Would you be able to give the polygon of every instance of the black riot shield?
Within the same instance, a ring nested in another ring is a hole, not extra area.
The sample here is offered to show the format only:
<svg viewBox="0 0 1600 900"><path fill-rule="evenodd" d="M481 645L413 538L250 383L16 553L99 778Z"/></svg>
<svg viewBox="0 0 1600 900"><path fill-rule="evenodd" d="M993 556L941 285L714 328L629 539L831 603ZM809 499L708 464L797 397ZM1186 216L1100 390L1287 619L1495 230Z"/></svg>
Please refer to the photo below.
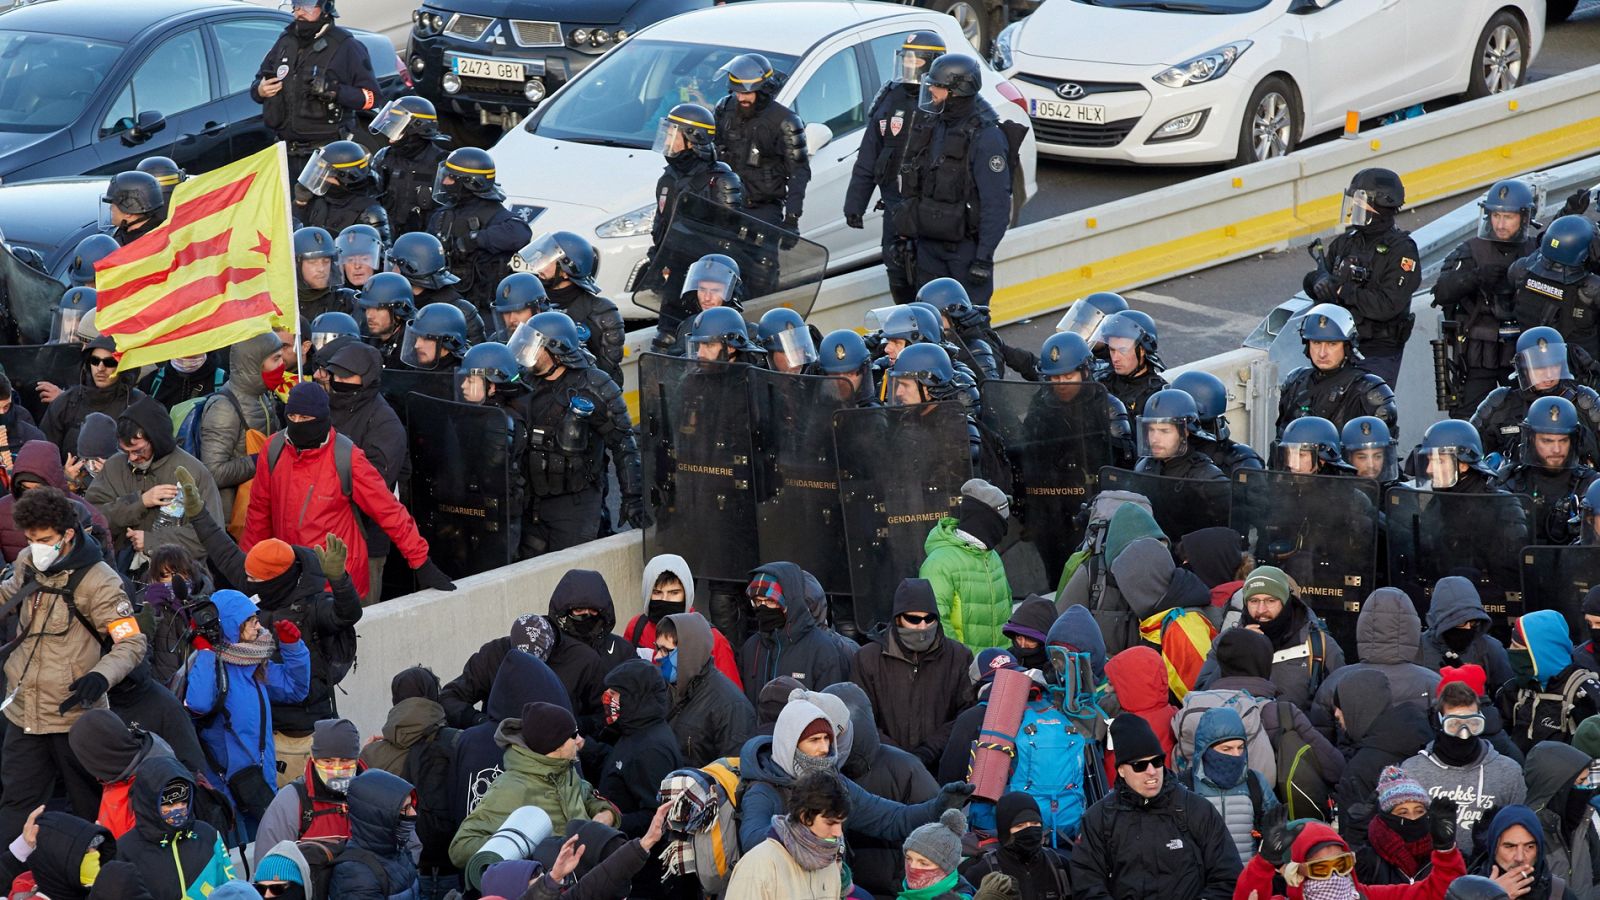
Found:
<svg viewBox="0 0 1600 900"><path fill-rule="evenodd" d="M46 405L39 401L37 385L42 382L53 383L64 391L81 383L83 349L76 344L45 344L36 345L0 347L0 369L12 383L15 397L33 416L36 423L42 421Z"/></svg>
<svg viewBox="0 0 1600 900"><path fill-rule="evenodd" d="M1379 524L1380 492L1376 481L1350 477L1303 475L1273 471L1241 471L1233 474L1230 517L1232 527L1243 535L1257 563L1283 568L1299 586L1301 598L1328 624L1341 647L1354 647L1356 618L1363 600L1375 587Z"/></svg>
<svg viewBox="0 0 1600 900"><path fill-rule="evenodd" d="M412 466L411 509L420 530L429 543L430 556L451 578L460 578L509 564L517 546L512 527L520 520L520 510L512 510L511 479L513 427L507 413L499 407L456 402L412 393L406 400L409 421L427 423L427 427L409 429Z"/></svg>
<svg viewBox="0 0 1600 900"><path fill-rule="evenodd" d="M14 339L26 344L43 343L49 339L52 314L66 289L62 283L20 261L4 244L0 242L0 339Z"/></svg>
<svg viewBox="0 0 1600 900"><path fill-rule="evenodd" d="M1588 632L1582 609L1582 600L1590 588L1600 583L1600 546L1561 546L1525 546L1521 553L1521 582L1524 613L1547 609L1559 610L1566 619L1572 634L1581 635Z"/></svg>
<svg viewBox="0 0 1600 900"><path fill-rule="evenodd" d="M683 555L698 578L744 582L759 563L756 507L751 474L751 427L748 396L748 366L708 362L646 353L639 361L643 480L654 523L643 532L645 559L664 553Z"/></svg>
<svg viewBox="0 0 1600 900"><path fill-rule="evenodd" d="M849 594L851 587L837 477L837 468L831 423L834 412L847 406L855 393L843 378L789 374L754 368L748 372L753 439L753 469L760 560L791 560L816 577L829 594Z"/></svg>
<svg viewBox="0 0 1600 900"><path fill-rule="evenodd" d="M1040 556L1044 580L1041 584L1012 585L1017 592L1047 593L1055 587L1067 560L1082 539L1083 528L1077 514L1098 490L1100 470L1112 462L1106 389L1096 382L1065 385L990 380L981 385L983 417L988 428L1002 439L1010 469L1013 499L1012 511L1021 522L1024 536Z"/></svg>
<svg viewBox="0 0 1600 900"><path fill-rule="evenodd" d="M770 309L786 307L808 316L827 269L828 249L775 225L696 195L682 195L677 202L675 212L650 266L639 273L633 286L635 304L682 320L694 312L679 305L687 268L707 254L725 254L740 266L744 316L753 322Z"/></svg>
<svg viewBox="0 0 1600 900"><path fill-rule="evenodd" d="M1509 619L1522 615L1521 582L1521 549L1529 544L1534 501L1525 495L1501 494L1456 494L1395 487L1384 495L1390 585L1405 591L1425 620L1435 582L1446 575L1461 575L1474 581L1491 618L1491 632L1503 640L1509 636Z"/></svg>
<svg viewBox="0 0 1600 900"><path fill-rule="evenodd" d="M838 410L833 415L833 434L839 467L839 486L848 550L856 626L863 634L888 621L895 589L904 578L917 577L928 533L944 516L953 515L962 483L972 476L966 411L959 403L947 402L901 407Z"/></svg>
<svg viewBox="0 0 1600 900"><path fill-rule="evenodd" d="M1175 545L1185 534L1205 528L1230 525L1231 484L1227 481L1200 481L1139 473L1130 470L1109 466L1101 469L1099 487L1103 490L1123 490L1145 495L1151 502L1153 515L1163 532Z"/></svg>
<svg viewBox="0 0 1600 900"><path fill-rule="evenodd" d="M408 397L412 394L443 400L455 400L455 377L453 372L384 368L381 373L380 393L401 417L409 417L409 406ZM410 419L405 418L409 430Z"/></svg>

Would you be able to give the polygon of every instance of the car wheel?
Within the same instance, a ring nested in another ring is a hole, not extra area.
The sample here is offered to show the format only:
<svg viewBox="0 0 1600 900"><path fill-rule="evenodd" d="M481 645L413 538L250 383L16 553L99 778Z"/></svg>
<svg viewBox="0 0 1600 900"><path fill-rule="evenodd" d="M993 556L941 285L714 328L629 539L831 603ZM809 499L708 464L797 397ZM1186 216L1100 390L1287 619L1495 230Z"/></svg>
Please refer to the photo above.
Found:
<svg viewBox="0 0 1600 900"><path fill-rule="evenodd" d="M1509 12L1501 11L1496 14L1485 27L1478 40L1472 60L1471 79L1467 94L1468 98L1478 98L1507 91L1521 84L1525 78L1528 41L1525 29L1519 20Z"/></svg>
<svg viewBox="0 0 1600 900"><path fill-rule="evenodd" d="M1578 0L1546 0L1546 24L1550 25L1562 23L1570 17L1577 7Z"/></svg>
<svg viewBox="0 0 1600 900"><path fill-rule="evenodd" d="M1240 132L1236 164L1245 164L1285 156L1297 147L1300 114L1295 92L1284 79L1273 76L1262 81L1253 92L1246 106Z"/></svg>
<svg viewBox="0 0 1600 900"><path fill-rule="evenodd" d="M981 55L987 54L990 42L996 33L989 5L985 0L936 0L930 5L935 10L949 15L956 20L963 33L976 51Z"/></svg>

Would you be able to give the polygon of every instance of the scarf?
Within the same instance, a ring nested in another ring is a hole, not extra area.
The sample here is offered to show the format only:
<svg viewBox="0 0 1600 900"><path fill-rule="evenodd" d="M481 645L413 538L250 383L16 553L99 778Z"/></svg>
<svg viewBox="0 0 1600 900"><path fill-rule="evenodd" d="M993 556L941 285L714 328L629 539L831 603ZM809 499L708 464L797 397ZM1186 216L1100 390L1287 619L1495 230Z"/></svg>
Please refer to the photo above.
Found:
<svg viewBox="0 0 1600 900"><path fill-rule="evenodd" d="M244 642L226 643L215 649L222 661L227 664L248 667L253 667L270 660L276 648L276 641L271 631L263 627L254 641Z"/></svg>
<svg viewBox="0 0 1600 900"><path fill-rule="evenodd" d="M1319 880L1307 879L1301 886L1302 894L1305 900L1355 900L1360 896L1355 887L1353 875L1345 875Z"/></svg>
<svg viewBox="0 0 1600 900"><path fill-rule="evenodd" d="M921 888L911 889L909 885L897 895L898 900L932 900L954 890L960 877L958 872L953 871L946 875L943 879Z"/></svg>
<svg viewBox="0 0 1600 900"><path fill-rule="evenodd" d="M1425 829L1420 839L1407 841L1386 821L1385 814L1380 814L1369 820L1368 831L1369 841L1380 857L1397 868L1408 878L1414 878L1431 859L1432 847L1430 837Z"/></svg>
<svg viewBox="0 0 1600 900"><path fill-rule="evenodd" d="M726 796L713 780L701 770L692 770L693 774L669 775L663 783L661 794L663 801L670 804L665 824L669 841L661 857L664 870L669 875L695 874L697 864L693 844L694 836L715 825L719 805Z"/></svg>
<svg viewBox="0 0 1600 900"><path fill-rule="evenodd" d="M795 821L786 815L773 816L770 836L778 841L801 868L808 872L820 870L841 861L842 844L838 841L826 841L818 837L807 827Z"/></svg>

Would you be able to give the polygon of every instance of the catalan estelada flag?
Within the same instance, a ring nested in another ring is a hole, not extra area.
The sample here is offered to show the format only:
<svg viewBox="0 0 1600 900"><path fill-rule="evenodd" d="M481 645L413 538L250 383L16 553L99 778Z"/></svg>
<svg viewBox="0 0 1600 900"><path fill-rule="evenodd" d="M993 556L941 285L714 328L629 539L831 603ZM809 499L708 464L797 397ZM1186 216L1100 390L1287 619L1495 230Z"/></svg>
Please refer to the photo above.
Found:
<svg viewBox="0 0 1600 900"><path fill-rule="evenodd" d="M1167 668L1169 689L1179 701L1195 686L1200 670L1210 653L1217 630L1200 610L1177 608L1155 613L1139 623L1142 638L1159 649Z"/></svg>
<svg viewBox="0 0 1600 900"><path fill-rule="evenodd" d="M293 322L297 307L289 205L290 189L284 145L280 143L235 163L185 181L174 189L165 223L96 263L97 304L96 325L100 332L115 339L123 370L219 349L270 330L270 321L279 314Z"/></svg>

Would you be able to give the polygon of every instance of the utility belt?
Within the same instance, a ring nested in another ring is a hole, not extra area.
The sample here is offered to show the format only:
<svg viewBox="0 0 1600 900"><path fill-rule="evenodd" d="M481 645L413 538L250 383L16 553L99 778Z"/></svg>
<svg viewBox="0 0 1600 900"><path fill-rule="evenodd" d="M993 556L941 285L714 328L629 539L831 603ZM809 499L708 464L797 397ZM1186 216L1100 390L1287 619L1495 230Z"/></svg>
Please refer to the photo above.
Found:
<svg viewBox="0 0 1600 900"><path fill-rule="evenodd" d="M598 483L598 471L588 446L580 453L569 452L561 447L557 431L543 428L530 428L528 434L529 451L528 458L528 489L533 496L542 497L576 493L592 488Z"/></svg>

